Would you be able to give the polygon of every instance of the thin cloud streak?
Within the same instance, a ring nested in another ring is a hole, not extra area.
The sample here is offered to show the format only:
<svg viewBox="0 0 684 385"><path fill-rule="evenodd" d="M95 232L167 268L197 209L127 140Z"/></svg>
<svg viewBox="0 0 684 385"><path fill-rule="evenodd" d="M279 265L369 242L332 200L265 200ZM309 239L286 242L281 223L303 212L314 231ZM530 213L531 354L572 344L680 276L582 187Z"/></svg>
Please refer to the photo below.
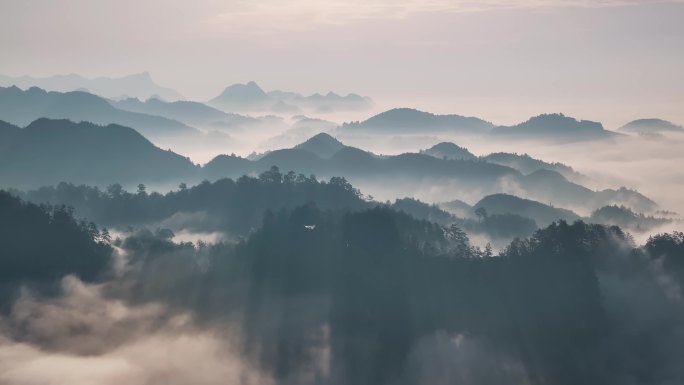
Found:
<svg viewBox="0 0 684 385"><path fill-rule="evenodd" d="M533 8L543 9L569 7L580 8L594 8L628 6L644 4L669 3L682 3L682 0L664 0L660 1L630 0L525 0L512 1L492 0L469 1L455 0L433 0L429 1L409 0L391 2L384 0L294 0L290 1L276 0L257 2L238 1L227 4L221 12L208 18L205 23L214 30L234 30L243 32L264 33L286 30L308 30L321 25L345 25L367 20L404 19L418 13L445 12L456 13Z"/></svg>

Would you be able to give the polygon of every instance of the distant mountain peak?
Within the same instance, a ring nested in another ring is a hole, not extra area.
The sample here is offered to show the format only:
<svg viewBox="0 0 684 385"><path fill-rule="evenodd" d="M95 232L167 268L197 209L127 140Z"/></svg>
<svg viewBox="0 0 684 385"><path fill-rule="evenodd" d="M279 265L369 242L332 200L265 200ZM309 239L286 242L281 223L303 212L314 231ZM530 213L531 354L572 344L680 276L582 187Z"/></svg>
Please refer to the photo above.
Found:
<svg viewBox="0 0 684 385"><path fill-rule="evenodd" d="M323 141L327 143L343 144L329 134L324 132L317 134L310 138L307 142L312 141Z"/></svg>
<svg viewBox="0 0 684 385"><path fill-rule="evenodd" d="M580 140L597 139L614 137L621 134L606 130L600 122L585 120L579 120L561 113L545 113L530 118L526 121L513 126L501 126L494 129L491 133L507 136L516 136L527 139L551 139L567 141Z"/></svg>
<svg viewBox="0 0 684 385"><path fill-rule="evenodd" d="M278 90L264 91L254 80L246 83L237 83L226 87L222 93L208 102L218 108L225 107L237 110L243 109L252 110L269 111L282 114L286 113L293 114L308 110L318 113L327 113L338 110L355 110L369 108L372 102L370 98L364 98L354 94L342 96L330 90L326 94L316 93L306 96L297 92Z"/></svg>
<svg viewBox="0 0 684 385"><path fill-rule="evenodd" d="M144 80L152 82L153 81L150 73L146 71L143 71L143 72L132 74L125 76L125 78L140 80Z"/></svg>
<svg viewBox="0 0 684 385"><path fill-rule="evenodd" d="M305 150L315 154L323 158L329 158L342 149L346 147L344 144L332 136L326 133L320 133L310 138L306 141L294 147L296 149Z"/></svg>
<svg viewBox="0 0 684 385"><path fill-rule="evenodd" d="M430 155L437 158L456 159L471 160L477 157L464 147L461 147L451 142L441 142L437 144L429 148L430 149L421 150L420 153Z"/></svg>
<svg viewBox="0 0 684 385"><path fill-rule="evenodd" d="M595 130L602 130L603 128L602 123L585 120L580 120L567 116L562 113L545 113L530 118L526 123L529 125L540 125L545 124L557 126L561 126L558 128L572 128L577 125L583 124Z"/></svg>
<svg viewBox="0 0 684 385"><path fill-rule="evenodd" d="M228 86L224 91L238 89L245 89L258 92L261 93L265 93L261 87L254 81L249 81L246 83L236 83Z"/></svg>
<svg viewBox="0 0 684 385"><path fill-rule="evenodd" d="M655 118L644 118L640 119L634 120L626 124L619 129L621 131L635 133L647 133L670 132L680 132L684 131L684 127L675 124L666 120Z"/></svg>
<svg viewBox="0 0 684 385"><path fill-rule="evenodd" d="M271 102L271 98L255 81L250 81L246 83L238 83L230 85L218 96L209 102L213 104L224 105L243 105L262 105L268 102Z"/></svg>
<svg viewBox="0 0 684 385"><path fill-rule="evenodd" d="M451 142L441 142L431 147L430 149L441 150L467 150L463 147L461 147Z"/></svg>
<svg viewBox="0 0 684 385"><path fill-rule="evenodd" d="M464 133L477 133L488 132L493 126L492 124L483 120L476 118L450 114L451 115L439 115L411 108L402 107L388 110L373 116L362 122L345 123L344 127L378 130L389 130L403 133L408 132L422 133L427 132L460 131Z"/></svg>

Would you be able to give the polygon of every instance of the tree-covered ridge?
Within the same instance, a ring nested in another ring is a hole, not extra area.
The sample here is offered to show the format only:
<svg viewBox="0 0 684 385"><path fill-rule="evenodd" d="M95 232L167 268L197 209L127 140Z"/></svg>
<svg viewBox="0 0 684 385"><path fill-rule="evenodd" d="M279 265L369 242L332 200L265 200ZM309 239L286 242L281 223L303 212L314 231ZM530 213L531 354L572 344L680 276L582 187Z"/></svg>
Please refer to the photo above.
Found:
<svg viewBox="0 0 684 385"><path fill-rule="evenodd" d="M514 242L498 255L470 246L468 239L457 227L444 228L383 207L359 211L325 211L310 205L265 214L262 227L238 244L193 247L189 244L175 245L163 234L134 234L121 244L130 253L143 256L135 262L142 275L135 293L146 299L164 298L177 306L193 308L206 322L237 319L243 338L244 354L283 385L309 374L321 349L330 349L330 371L316 373L321 383L391 384L400 383L445 383L467 375L473 384L508 383L550 384L615 383L615 367L629 366L628 358L640 355L639 340L660 338L657 328L640 337L623 333L624 328L634 327L632 319L618 319L620 313L638 310L615 296L614 276L634 279L635 289L645 285L652 289L643 293L651 301L665 301L654 310L654 317L667 316L681 324L681 316L680 305L669 302L665 289L657 289L659 277L650 268L654 249L667 250L673 259L682 259L682 235L662 235L641 248L634 248L628 235L616 227L560 222L536 232L532 237ZM487 366L472 362L472 368L455 367L459 345L450 345L447 341L466 341L484 347ZM630 378L649 374L650 369L637 367L623 373ZM658 363L662 367L677 364L674 355ZM162 271L164 280L154 279Z"/></svg>
<svg viewBox="0 0 684 385"><path fill-rule="evenodd" d="M9 289L15 288L18 284L43 282L52 283L67 274L73 274L88 282L101 277L108 270L112 250L108 244L109 236L106 230L100 231L92 222L80 221L74 218L72 210L64 206L41 206L31 203L24 202L4 191L0 192L0 302L4 302Z"/></svg>
<svg viewBox="0 0 684 385"><path fill-rule="evenodd" d="M111 227L124 228L131 226L164 226L179 230L221 232L233 236L246 234L260 225L264 211L294 207L314 201L321 209L347 209L356 210L378 206L386 206L396 210L405 212L413 217L447 226L455 224L473 234L481 234L496 240L499 245L516 237L530 236L538 228L534 220L511 213L492 213L476 220L469 218L473 213L465 217L454 216L434 205L430 205L411 198L398 199L392 203L376 202L365 196L342 177L332 177L327 181L291 172L283 173L275 166L256 177L244 176L237 179L221 179L215 182L205 181L191 188L182 183L177 190L162 194L156 192L148 193L144 185L140 185L137 192L128 192L116 183L103 190L96 187L63 183L26 192L14 192L32 202L67 205L74 208L77 215Z"/></svg>
<svg viewBox="0 0 684 385"><path fill-rule="evenodd" d="M680 378L676 370L681 349L662 342L684 343L678 328L684 320L684 309L678 299L684 279L684 235L677 233L655 236L642 247L636 246L621 228L560 221L512 243L499 253L472 245L460 225L419 220L400 210L437 215L436 207L407 199L377 208L342 178L326 181L272 169L257 178L247 177L202 184L163 195L147 192L142 184L137 193L128 193L113 185L106 193L91 187L66 185L40 190L46 197L64 194L87 208L86 202L100 202L90 207L104 217L121 213L120 222L174 205L198 205L220 213L236 229L253 229L235 243L175 243L169 230L138 230L112 241L127 257L127 268L108 282L112 294L133 303L161 302L173 309L191 312L201 326L239 330L241 353L278 384L303 383L336 384L448 383L464 377L474 384L519 383L565 385L581 383L620 384L619 379L647 378L655 369L664 380ZM22 202L3 192L0 202L3 244L19 245L24 257L29 249L27 237L40 237L34 248L50 247L54 257L42 262L42 254L29 254L35 271L16 268L16 260L2 254L2 271L12 271L23 280L51 280L70 273L92 280L106 273L111 249L106 244L107 234L86 223L75 221L68 209L42 207ZM628 331L638 329L644 302L649 304L649 322L656 322L637 335ZM78 254L62 253L56 237L79 242ZM316 369L320 351L328 351L328 369ZM484 211L476 222L485 227L492 216ZM647 351L644 367L629 364ZM238 219L247 221L258 215L257 225L237 225ZM16 226L31 217L31 226ZM308 381L313 371L317 382ZM625 301L632 293L640 295Z"/></svg>
<svg viewBox="0 0 684 385"><path fill-rule="evenodd" d="M177 190L162 194L156 192L148 193L142 183L134 193L125 191L121 185L113 184L105 190L83 185L78 186L65 183L19 194L33 202L63 204L74 208L78 215L108 226L135 226L153 223L169 218L177 214L203 213L196 221L182 223L189 230L199 231L208 230L243 235L260 225L264 211L268 209L292 208L313 201L323 209L357 209L371 206L355 187L340 177L333 177L326 181L319 181L312 175L297 174L291 171L282 174L276 166L256 177L245 176L235 179L221 179L214 182L205 181L191 188L182 183Z"/></svg>
<svg viewBox="0 0 684 385"><path fill-rule="evenodd" d="M600 208L591 213L589 220L596 223L601 223L609 225L616 225L631 231L642 231L656 228L673 222L673 220L668 218L659 218L652 216L647 216L643 214L635 212L629 208L621 205L608 205Z"/></svg>

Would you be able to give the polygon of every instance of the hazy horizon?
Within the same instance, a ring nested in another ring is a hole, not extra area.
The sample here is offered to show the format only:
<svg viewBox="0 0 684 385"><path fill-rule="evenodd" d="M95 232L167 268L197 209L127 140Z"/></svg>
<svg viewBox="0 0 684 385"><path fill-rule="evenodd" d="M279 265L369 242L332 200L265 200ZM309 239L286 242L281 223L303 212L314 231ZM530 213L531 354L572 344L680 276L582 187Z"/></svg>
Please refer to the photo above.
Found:
<svg viewBox="0 0 684 385"><path fill-rule="evenodd" d="M0 3L0 265L0 385L234 385L663 385L684 384L684 249L684 0L99 0L5 0Z"/></svg>
<svg viewBox="0 0 684 385"><path fill-rule="evenodd" d="M583 119L599 121L613 129L636 118L656 117L682 124L684 119L680 101L684 80L679 74L684 54L677 44L684 35L684 3L680 1L495 1L367 2L299 1L285 3L273 0L252 4L240 1L161 2L99 2L97 6L84 0L64 2L12 1L0 5L0 47L7 53L0 67L0 74L11 76L27 75L37 77L75 73L88 77L115 77L149 71L157 84L174 89L190 100L205 101L219 94L227 85L254 80L266 90L291 90L306 94L319 92L356 93L374 98L376 110L398 106L413 107L437 113L450 113L481 117L497 124L513 124L543 112L560 112Z"/></svg>

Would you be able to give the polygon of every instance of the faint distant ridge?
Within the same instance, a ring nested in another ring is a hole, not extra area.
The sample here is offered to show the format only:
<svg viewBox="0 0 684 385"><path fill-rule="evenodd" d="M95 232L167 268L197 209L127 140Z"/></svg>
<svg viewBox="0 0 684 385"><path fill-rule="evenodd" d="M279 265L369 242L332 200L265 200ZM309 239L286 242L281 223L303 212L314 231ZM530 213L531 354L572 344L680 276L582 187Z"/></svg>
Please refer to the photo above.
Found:
<svg viewBox="0 0 684 385"><path fill-rule="evenodd" d="M272 101L271 99L256 82L251 81L245 84L234 84L227 87L224 90L221 94L210 101L209 104L215 105L228 106L265 106Z"/></svg>
<svg viewBox="0 0 684 385"><path fill-rule="evenodd" d="M276 90L266 92L254 80L244 84L238 83L226 87L222 93L207 103L213 106L226 109L252 111L256 110L283 113L299 113L304 110L312 110L320 113L333 112L337 110L351 110L366 109L372 107L372 99L351 93L344 96L331 91L325 94L317 93L307 96L295 92Z"/></svg>
<svg viewBox="0 0 684 385"><path fill-rule="evenodd" d="M620 135L614 132L606 130L601 123L587 120L578 120L560 113L555 113L551 114L544 114L533 117L522 123L512 126L499 126L491 132L498 136L519 137L530 139L540 138L541 139L548 139L552 138L566 141L609 138Z"/></svg>
<svg viewBox="0 0 684 385"><path fill-rule="evenodd" d="M24 126L40 118L67 119L74 121L85 121L105 125L112 123L134 128L147 136L160 137L165 136L198 133L195 129L175 120L148 114L126 111L116 108L103 98L89 93L73 91L64 93L53 91L48 92L36 87L24 90L14 86L6 88L0 87L0 116L8 122L20 126Z"/></svg>
<svg viewBox="0 0 684 385"><path fill-rule="evenodd" d="M108 77L86 78L77 74L58 75L42 78L36 78L28 76L12 77L0 75L0 86L10 86L15 85L23 89L38 87L50 91L68 92L78 90L86 90L90 93L109 98L134 97L144 99L156 96L166 100L178 100L184 98L178 92L170 88L160 86L154 82L148 71L121 77Z"/></svg>
<svg viewBox="0 0 684 385"><path fill-rule="evenodd" d="M624 132L642 134L648 134L666 132L684 132L684 127L675 124L665 120L654 118L647 118L643 119L638 119L630 122L619 128L620 131Z"/></svg>
<svg viewBox="0 0 684 385"><path fill-rule="evenodd" d="M129 98L117 101L110 101L110 104L119 109L134 112L160 116L182 122L189 125L229 124L256 124L260 120L253 118L235 114L229 114L199 102L185 101L166 102L157 98L151 98L145 101L142 101L136 98Z"/></svg>
<svg viewBox="0 0 684 385"><path fill-rule="evenodd" d="M480 136L489 135L494 138L508 139L537 140L567 142L613 138L624 135L604 128L601 123L587 120L579 120L559 113L538 115L514 126L497 126L483 119L453 114L441 115L410 108L394 108L373 116L363 121L356 121L344 123L340 128L343 130L356 131L373 134L447 134L451 133Z"/></svg>
<svg viewBox="0 0 684 385"><path fill-rule="evenodd" d="M441 142L429 148L430 149L420 150L420 153L430 155L437 158L451 159L455 159L472 160L478 158L467 149L450 142Z"/></svg>
<svg viewBox="0 0 684 385"><path fill-rule="evenodd" d="M489 131L495 126L491 123L475 117L468 117L457 115L439 115L410 108L395 108L373 116L362 122L352 122L343 124L342 129L365 130L380 133L424 133L447 132L458 132L480 134Z"/></svg>

